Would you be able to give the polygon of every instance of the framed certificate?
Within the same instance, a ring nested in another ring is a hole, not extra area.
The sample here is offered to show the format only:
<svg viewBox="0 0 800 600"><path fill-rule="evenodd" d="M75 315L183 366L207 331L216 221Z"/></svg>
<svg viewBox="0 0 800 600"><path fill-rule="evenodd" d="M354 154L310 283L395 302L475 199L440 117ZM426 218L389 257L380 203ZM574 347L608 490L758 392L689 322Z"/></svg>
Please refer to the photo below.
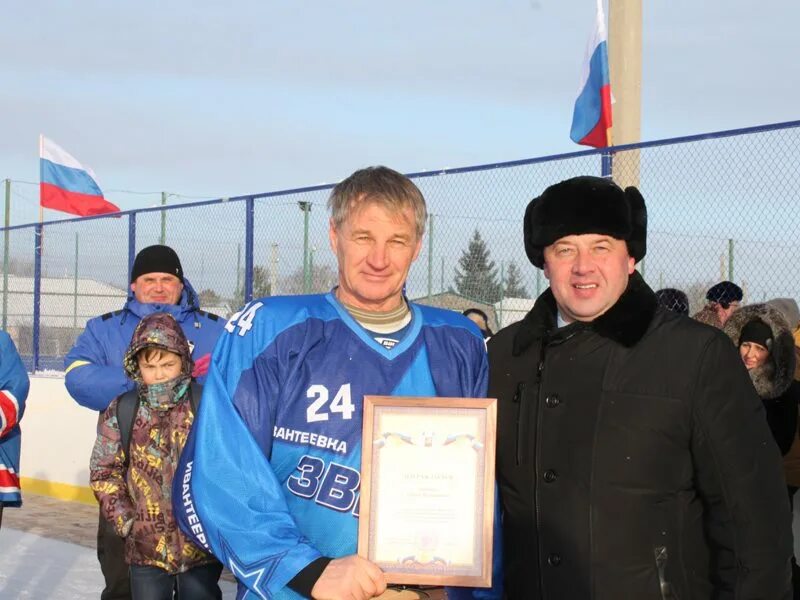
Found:
<svg viewBox="0 0 800 600"><path fill-rule="evenodd" d="M377 564L384 572L388 583L490 587L491 581L494 494L496 399L365 396L362 444L362 472L358 545L358 554Z"/></svg>

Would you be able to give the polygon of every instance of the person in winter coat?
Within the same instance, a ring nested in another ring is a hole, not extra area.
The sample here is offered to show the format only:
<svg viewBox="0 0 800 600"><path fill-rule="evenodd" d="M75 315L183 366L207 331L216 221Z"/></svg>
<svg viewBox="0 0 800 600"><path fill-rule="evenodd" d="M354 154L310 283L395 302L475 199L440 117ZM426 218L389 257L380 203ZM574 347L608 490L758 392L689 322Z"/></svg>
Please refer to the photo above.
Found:
<svg viewBox="0 0 800 600"><path fill-rule="evenodd" d="M193 364L187 339L174 317L166 313L152 313L139 322L124 360L125 373L137 384L138 406L132 421L128 448L122 447L120 427L126 426L118 421L118 398L103 412L91 460L90 473L91 485L105 518L125 541L125 558L130 567L133 600L171 600L175 588L178 599L201 600L221 599L221 593L217 584L222 565L187 539L179 529L173 517L171 488L177 463L193 422L191 375Z"/></svg>
<svg viewBox="0 0 800 600"><path fill-rule="evenodd" d="M184 273L178 256L172 248L160 244L143 248L136 256L131 273L130 294L122 309L90 320L65 359L65 384L68 391L78 404L100 412L105 411L113 399L135 388L135 383L128 375L123 366L123 356L129 345L135 328L142 318L155 312L166 312L175 317L189 341L195 366L195 375L203 382L213 348L225 325L224 320L213 314L200 310L198 297ZM98 528L97 553L105 581L105 587L100 600L130 600L130 592L127 565L124 560L123 542L100 514Z"/></svg>
<svg viewBox="0 0 800 600"><path fill-rule="evenodd" d="M659 305L670 311L685 315L689 314L689 303L687 295L683 291L673 288L663 288L655 292L656 298Z"/></svg>
<svg viewBox="0 0 800 600"><path fill-rule="evenodd" d="M25 404L29 389L29 380L27 372L12 340L6 332L0 330L0 526L2 522L2 515L4 506L19 507L22 503L19 475L21 433L19 423L25 409Z"/></svg>
<svg viewBox="0 0 800 600"><path fill-rule="evenodd" d="M692 317L692 318L698 321L721 329L733 313L738 309L743 298L743 290L737 285L729 281L722 281L709 288L706 295L707 305Z"/></svg>
<svg viewBox="0 0 800 600"><path fill-rule="evenodd" d="M634 186L623 190L610 180L594 177L578 177L551 186L529 204L524 217L525 250L533 265L543 269L550 285L523 320L498 332L488 343L490 368L488 397L498 397L497 476L503 512L505 588L509 600L590 599L594 600L745 599L776 600L790 598L790 518L779 457L763 415L764 411L735 348L722 332L658 307L655 295L633 266L645 256L647 214L643 197Z"/></svg>
<svg viewBox="0 0 800 600"><path fill-rule="evenodd" d="M739 309L727 322L723 330L737 346L757 393L764 405L768 424L782 456L787 454L796 436L798 419L798 401L800 397L800 383L795 382L794 377L796 363L794 338L784 317L778 310L765 304L754 304Z"/></svg>

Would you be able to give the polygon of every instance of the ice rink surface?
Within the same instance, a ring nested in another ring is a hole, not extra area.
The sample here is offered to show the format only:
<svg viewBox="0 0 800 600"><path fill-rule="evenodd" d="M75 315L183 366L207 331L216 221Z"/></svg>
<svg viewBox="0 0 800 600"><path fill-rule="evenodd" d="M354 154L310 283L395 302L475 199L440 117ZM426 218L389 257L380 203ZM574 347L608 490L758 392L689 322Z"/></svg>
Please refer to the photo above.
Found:
<svg viewBox="0 0 800 600"><path fill-rule="evenodd" d="M97 600L102 589L103 581L94 550L83 546L48 538L32 533L19 531L4 526L0 531L0 600L32 599L41 600L47 599L68 600ZM224 600L233 600L236 594L236 585L226 581L220 581Z"/></svg>

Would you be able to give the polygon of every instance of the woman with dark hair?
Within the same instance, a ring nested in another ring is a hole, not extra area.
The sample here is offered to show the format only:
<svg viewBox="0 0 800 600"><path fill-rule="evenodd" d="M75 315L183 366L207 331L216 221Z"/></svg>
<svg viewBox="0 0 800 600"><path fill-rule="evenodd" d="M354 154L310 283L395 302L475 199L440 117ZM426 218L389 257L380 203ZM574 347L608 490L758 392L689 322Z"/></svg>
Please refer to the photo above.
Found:
<svg viewBox="0 0 800 600"><path fill-rule="evenodd" d="M747 368L756 390L764 405L769 426L781 452L784 456L791 447L797 428L800 385L794 379L796 359L793 335L783 315L774 308L765 304L754 304L741 308L733 314L724 326L724 330L738 347L744 364Z"/></svg>

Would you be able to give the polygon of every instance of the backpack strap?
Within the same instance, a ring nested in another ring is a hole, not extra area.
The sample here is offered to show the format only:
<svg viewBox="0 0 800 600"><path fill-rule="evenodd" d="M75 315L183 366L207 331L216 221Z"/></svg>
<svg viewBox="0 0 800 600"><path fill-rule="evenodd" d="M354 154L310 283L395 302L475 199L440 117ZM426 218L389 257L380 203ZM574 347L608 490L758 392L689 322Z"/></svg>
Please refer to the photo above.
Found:
<svg viewBox="0 0 800 600"><path fill-rule="evenodd" d="M134 425L140 402L137 390L133 390L125 393L117 399L117 418L121 439L121 445L124 455L124 464L127 469L129 463L131 438ZM190 387L190 402L193 415L197 415L197 408L202 394L203 386L192 380Z"/></svg>
<svg viewBox="0 0 800 600"><path fill-rule="evenodd" d="M125 393L117 399L117 419L120 432L121 441L124 457L124 464L127 468L129 462L131 437L133 428L140 403L137 390L133 390Z"/></svg>
<svg viewBox="0 0 800 600"><path fill-rule="evenodd" d="M197 413L198 405L202 396L203 386L195 381L193 379L190 386L190 401L193 415L196 419Z"/></svg>

